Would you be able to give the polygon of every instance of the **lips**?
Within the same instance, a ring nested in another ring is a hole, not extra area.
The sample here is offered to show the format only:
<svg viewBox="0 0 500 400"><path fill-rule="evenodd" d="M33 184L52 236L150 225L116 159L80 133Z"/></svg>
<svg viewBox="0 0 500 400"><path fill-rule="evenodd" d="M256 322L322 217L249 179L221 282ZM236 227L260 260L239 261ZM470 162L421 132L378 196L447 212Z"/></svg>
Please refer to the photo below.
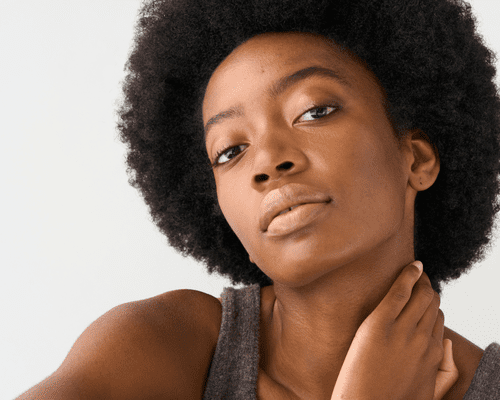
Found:
<svg viewBox="0 0 500 400"><path fill-rule="evenodd" d="M259 220L260 228L264 233L267 229L272 220L282 212L287 210L292 207L304 204L315 203L327 203L331 201L331 198L326 194L318 191L318 190L304 184L290 183L269 192L265 197L260 206L260 216Z"/></svg>

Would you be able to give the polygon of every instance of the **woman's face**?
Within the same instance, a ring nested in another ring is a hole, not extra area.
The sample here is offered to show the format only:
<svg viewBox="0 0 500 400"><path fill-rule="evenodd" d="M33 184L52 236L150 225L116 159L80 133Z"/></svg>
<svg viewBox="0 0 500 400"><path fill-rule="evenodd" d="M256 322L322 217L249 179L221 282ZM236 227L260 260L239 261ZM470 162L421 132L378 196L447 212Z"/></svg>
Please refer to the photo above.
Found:
<svg viewBox="0 0 500 400"><path fill-rule="evenodd" d="M213 169L220 207L227 221L259 268L273 280L292 286L304 285L340 266L365 260L376 259L376 252L383 248L396 248L413 242L413 211L415 192L408 190L408 159L406 149L399 150L392 128L382 106L383 93L373 74L322 36L302 33L269 33L254 37L234 50L215 70L208 84L203 103L203 121L206 126L206 150L212 163L220 163ZM328 202L313 204L296 218L311 220L303 226L282 231L276 223L267 230L261 226L261 213L273 205L272 194L264 201L269 192L289 184L299 184ZM274 85L282 79L303 69L308 70L285 80L279 89ZM314 68L334 71L310 73ZM217 151L228 149L224 153L216 159Z"/></svg>

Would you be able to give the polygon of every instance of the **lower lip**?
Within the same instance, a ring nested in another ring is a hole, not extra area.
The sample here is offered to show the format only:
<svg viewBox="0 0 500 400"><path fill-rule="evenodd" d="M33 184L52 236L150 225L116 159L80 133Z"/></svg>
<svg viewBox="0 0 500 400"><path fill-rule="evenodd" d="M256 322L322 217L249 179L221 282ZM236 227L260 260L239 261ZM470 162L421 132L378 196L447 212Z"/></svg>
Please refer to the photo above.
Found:
<svg viewBox="0 0 500 400"><path fill-rule="evenodd" d="M289 234L306 226L318 218L321 213L326 209L328 203L310 203L301 205L286 213L278 216L273 219L269 225L266 232L270 236L281 236Z"/></svg>

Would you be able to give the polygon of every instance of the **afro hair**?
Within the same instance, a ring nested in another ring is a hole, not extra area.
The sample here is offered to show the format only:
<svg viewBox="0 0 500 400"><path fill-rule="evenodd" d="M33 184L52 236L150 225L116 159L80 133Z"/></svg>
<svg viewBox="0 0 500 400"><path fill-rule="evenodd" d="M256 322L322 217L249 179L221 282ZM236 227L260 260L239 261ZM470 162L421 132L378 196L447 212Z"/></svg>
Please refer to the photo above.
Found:
<svg viewBox="0 0 500 400"><path fill-rule="evenodd" d="M201 107L205 89L214 70L239 45L256 35L268 32L309 32L322 35L347 48L375 73L387 96L387 109L397 137L402 129L421 129L438 151L441 168L437 180L428 190L419 193L415 202L414 256L423 262L434 289L441 294L441 284L458 277L484 258L491 245L495 216L498 211L500 152L500 99L495 82L495 56L476 31L476 21L467 2L455 0L231 0L147 0L141 6L123 88L123 98L118 110L118 130L121 141L127 145L127 164L130 184L139 190L149 208L153 221L167 238L170 245L182 254L205 264L209 273L215 272L230 279L233 284L258 284L262 287L272 284L272 280L250 261L247 252L223 216L218 204L214 177L205 147Z"/></svg>

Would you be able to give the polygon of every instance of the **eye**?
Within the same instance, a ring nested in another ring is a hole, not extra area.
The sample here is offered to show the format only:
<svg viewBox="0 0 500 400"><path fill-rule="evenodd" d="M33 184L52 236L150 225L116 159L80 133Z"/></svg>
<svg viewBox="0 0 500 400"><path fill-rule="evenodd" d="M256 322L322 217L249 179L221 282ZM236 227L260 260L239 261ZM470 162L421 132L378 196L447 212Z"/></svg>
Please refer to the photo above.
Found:
<svg viewBox="0 0 500 400"><path fill-rule="evenodd" d="M228 148L218 151L215 157L214 158L215 160L211 167L215 167L218 165L223 164L229 161L233 158L237 156L241 151L235 153L235 149L241 148L241 147L245 145L240 145ZM225 161L221 161L225 156L229 160ZM228 155L233 154L233 157L229 157L225 155L227 154Z"/></svg>
<svg viewBox="0 0 500 400"><path fill-rule="evenodd" d="M217 152L214 158L214 162L211 165L213 169L220 165L224 164L228 162L233 158L240 154L242 150L238 151L237 150L246 145L239 145L237 146L229 147L221 150ZM305 121L311 121L323 118L329 115L340 108L339 106L329 105L322 105L320 106L316 106L300 116L302 117L308 114L312 114L310 119L305 119ZM223 161L224 157L228 160ZM232 157L229 156L232 155Z"/></svg>
<svg viewBox="0 0 500 400"><path fill-rule="evenodd" d="M338 106L328 105L324 105L322 106L318 106L311 109L304 113L301 117L303 117L309 114L312 116L308 119L306 118L302 118L302 120L309 121L311 121L323 118L329 115L337 109L339 108Z"/></svg>

